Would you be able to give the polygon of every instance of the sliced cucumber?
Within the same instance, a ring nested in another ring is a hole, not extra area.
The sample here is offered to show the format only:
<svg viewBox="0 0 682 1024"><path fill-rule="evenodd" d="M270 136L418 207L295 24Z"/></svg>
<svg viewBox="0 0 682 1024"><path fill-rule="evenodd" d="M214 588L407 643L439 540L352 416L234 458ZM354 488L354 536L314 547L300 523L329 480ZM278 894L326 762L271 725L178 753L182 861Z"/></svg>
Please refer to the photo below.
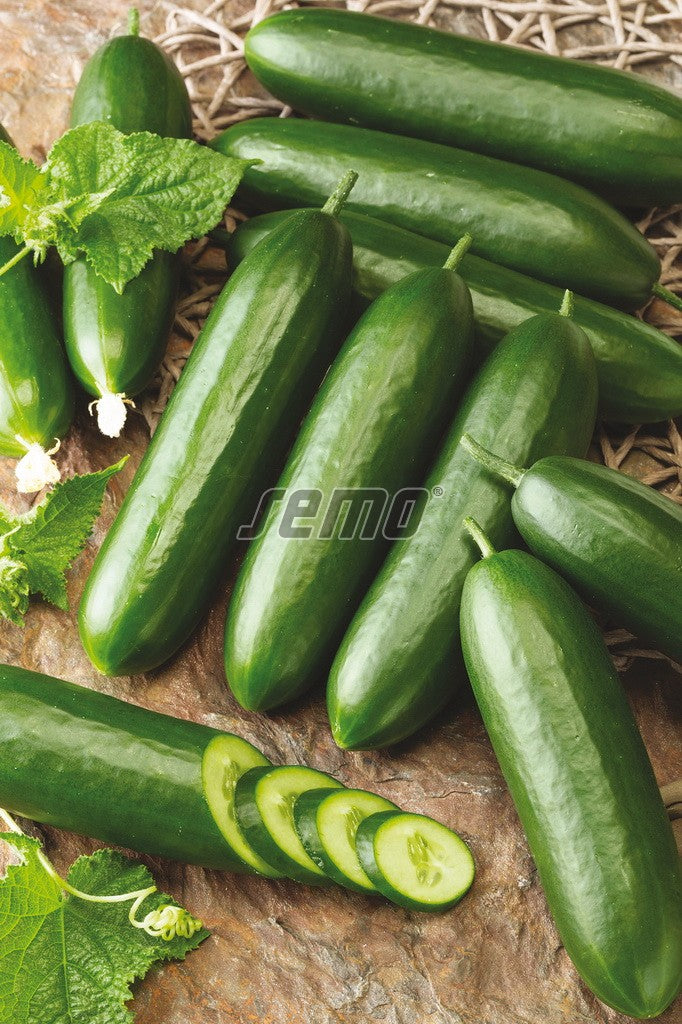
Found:
<svg viewBox="0 0 682 1024"><path fill-rule="evenodd" d="M378 890L393 902L405 908L430 912L443 911L454 905L469 889L474 879L475 869L473 858L469 849L462 839L445 826L425 816L397 811L385 811L372 815L361 822L356 834L356 848L361 865Z"/></svg>
<svg viewBox="0 0 682 1024"><path fill-rule="evenodd" d="M330 879L347 888L365 893L378 890L362 867L358 858L355 843L358 826L364 819L379 812L399 810L395 804L375 794L357 789L333 791L326 789L315 789L301 794L294 806L294 818L296 829L305 849L311 858Z"/></svg>
<svg viewBox="0 0 682 1024"><path fill-rule="evenodd" d="M244 773L257 766L267 766L271 763L259 750L246 741L236 736L218 735L209 744L204 753L202 764L202 778L205 797L214 819L231 850L248 868L268 877L281 877L281 873L260 857L246 840L237 822L235 812L235 788L238 780Z"/></svg>
<svg viewBox="0 0 682 1024"><path fill-rule="evenodd" d="M341 783L324 773L309 768L297 766L253 768L237 780L235 791L235 807L237 820L246 840L265 861L278 871L295 880L320 885L330 882L324 872L307 853L296 830L294 822L294 805L300 795L311 789L342 789Z"/></svg>

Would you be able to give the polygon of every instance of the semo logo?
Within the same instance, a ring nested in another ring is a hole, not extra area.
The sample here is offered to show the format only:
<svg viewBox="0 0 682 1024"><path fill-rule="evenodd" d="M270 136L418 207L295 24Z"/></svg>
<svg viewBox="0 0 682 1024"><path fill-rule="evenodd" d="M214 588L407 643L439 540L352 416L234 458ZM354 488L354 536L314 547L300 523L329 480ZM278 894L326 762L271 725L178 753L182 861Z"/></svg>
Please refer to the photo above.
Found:
<svg viewBox="0 0 682 1024"><path fill-rule="evenodd" d="M237 534L238 540L253 540L261 535L275 515L279 520L278 533L284 539L309 539L374 540L378 535L387 540L396 540L414 535L419 527L426 502L430 493L427 488L401 488L392 497L385 488L334 488L327 501L320 489L302 489L270 488L262 494L257 509L251 522L240 527Z"/></svg>

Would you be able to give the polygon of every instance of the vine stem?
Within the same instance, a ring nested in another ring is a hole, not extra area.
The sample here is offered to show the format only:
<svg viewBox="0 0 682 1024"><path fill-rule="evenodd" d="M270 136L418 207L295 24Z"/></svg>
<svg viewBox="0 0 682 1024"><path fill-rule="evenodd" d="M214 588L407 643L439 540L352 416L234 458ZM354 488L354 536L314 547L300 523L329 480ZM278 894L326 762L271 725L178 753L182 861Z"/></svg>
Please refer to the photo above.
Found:
<svg viewBox="0 0 682 1024"><path fill-rule="evenodd" d="M358 173L350 169L343 176L334 190L325 203L322 208L322 212L335 216L339 214L347 200L350 193L358 178Z"/></svg>
<svg viewBox="0 0 682 1024"><path fill-rule="evenodd" d="M518 487L526 471L494 454L484 447L467 433L460 438L460 444L482 465L496 476L501 478L513 486Z"/></svg>
<svg viewBox="0 0 682 1024"><path fill-rule="evenodd" d="M465 254L469 249L473 241L473 236L468 233L461 237L451 251L444 264L444 269L452 270L456 270Z"/></svg>
<svg viewBox="0 0 682 1024"><path fill-rule="evenodd" d="M13 257L0 268L0 277L6 273L13 267L16 265L28 255L32 250L31 246L26 245L18 251Z"/></svg>
<svg viewBox="0 0 682 1024"><path fill-rule="evenodd" d="M463 521L464 527L471 536L479 548L482 558L487 558L492 556L497 552L488 537L473 517L465 517Z"/></svg>
<svg viewBox="0 0 682 1024"><path fill-rule="evenodd" d="M674 293L657 282L653 285L652 290L653 294L667 303L676 310L682 312L682 297Z"/></svg>

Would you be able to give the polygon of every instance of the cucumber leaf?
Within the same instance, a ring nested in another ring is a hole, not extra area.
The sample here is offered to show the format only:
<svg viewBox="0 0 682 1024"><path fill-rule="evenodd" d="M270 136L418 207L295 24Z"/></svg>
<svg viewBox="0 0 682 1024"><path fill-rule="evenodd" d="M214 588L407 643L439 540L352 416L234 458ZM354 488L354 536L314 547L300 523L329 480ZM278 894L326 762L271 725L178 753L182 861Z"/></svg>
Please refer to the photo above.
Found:
<svg viewBox="0 0 682 1024"><path fill-rule="evenodd" d="M23 515L14 516L0 504L0 525L4 533L0 543L4 548L4 557L15 566L23 567L24 572L12 572L9 563L4 574L0 576L0 614L21 625L25 608L26 587L30 593L41 594L44 599L64 610L68 610L65 573L84 546L100 511L108 480L127 462L127 457L118 463L98 472L72 477L56 485L39 504ZM4 567L0 553L0 570Z"/></svg>
<svg viewBox="0 0 682 1024"><path fill-rule="evenodd" d="M124 1005L132 998L131 983L144 976L155 962L183 958L208 936L203 928L190 938L174 937L169 941L132 926L129 919L130 903L96 903L66 894L57 880L45 870L38 841L20 834L6 833L0 837L21 853L22 864L10 867L4 880L0 881L0 1024L132 1024L133 1015ZM145 866L111 850L101 850L93 855L79 858L72 866L66 881L77 889L98 896L132 892L153 886L153 879ZM152 911L173 901L156 891L146 898L141 913Z"/></svg>
<svg viewBox="0 0 682 1024"><path fill-rule="evenodd" d="M9 144L0 143L0 184L5 205L0 212L0 233L15 235L39 261L53 244L66 264L83 255L93 269L119 292L143 269L155 249L175 251L191 238L205 234L218 223L249 162L231 158L189 140L164 138L147 132L124 135L105 122L92 122L71 129L54 144L41 171L24 161ZM20 191L11 183L24 181L28 184Z"/></svg>

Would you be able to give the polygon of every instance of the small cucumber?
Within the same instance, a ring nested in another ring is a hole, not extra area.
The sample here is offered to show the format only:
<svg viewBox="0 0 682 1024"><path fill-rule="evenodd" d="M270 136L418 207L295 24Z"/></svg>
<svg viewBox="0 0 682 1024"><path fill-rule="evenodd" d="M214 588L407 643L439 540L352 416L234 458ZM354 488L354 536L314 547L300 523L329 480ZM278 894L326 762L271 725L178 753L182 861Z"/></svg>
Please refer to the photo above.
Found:
<svg viewBox="0 0 682 1024"><path fill-rule="evenodd" d="M462 239L442 268L417 271L389 289L372 305L351 333L325 379L304 422L275 491L286 498L272 502L259 535L249 549L230 604L225 635L225 673L238 703L250 710L270 709L295 698L325 676L347 625L390 546L389 509L402 492L420 487L437 446L468 379L472 357L473 322L470 294L455 268L471 238ZM301 494L309 516L315 499L320 519L304 541L285 525L291 521L291 502Z"/></svg>
<svg viewBox="0 0 682 1024"><path fill-rule="evenodd" d="M118 436L124 424L129 401L149 384L165 352L172 323L180 270L179 256L158 251L138 276L127 284L121 296L81 258L65 268L63 302L66 349L74 374L88 393L94 396L99 429L108 436ZM150 40L139 38L136 11L131 12L131 32L108 42L87 62L74 96L71 118L71 127L93 121L107 121L124 134L146 131L165 136L183 138L191 136L191 113L189 97L183 79L173 62Z"/></svg>
<svg viewBox="0 0 682 1024"><path fill-rule="evenodd" d="M349 889L363 893L373 893L378 890L361 865L356 851L356 835L359 824L367 817L382 811L398 810L395 804L375 794L361 790L342 790L314 789L302 793L297 799L294 806L294 817L296 830L307 853L328 878Z"/></svg>
<svg viewBox="0 0 682 1024"><path fill-rule="evenodd" d="M587 334L597 362L600 410L607 419L628 423L652 423L682 414L682 344L642 320L576 294L573 319ZM447 255L447 245L361 214L345 212L340 216L352 235L354 255L353 299L355 308L361 311L383 291L415 270L441 266ZM467 253L458 270L472 294L477 348L481 355L491 351L506 333L534 314L551 312L559 308L562 293L558 288ZM215 237L226 247L231 266L241 261L262 238L292 214L289 210L256 216L244 222L226 239L221 233Z"/></svg>
<svg viewBox="0 0 682 1024"><path fill-rule="evenodd" d="M275 482L302 417L337 350L344 330L350 285L352 251L350 235L335 217L353 175L322 210L297 212L258 246L229 279L203 328L116 519L96 559L81 602L79 622L83 646L96 667L111 676L153 669L172 656L197 626L212 599L235 544L239 527L250 522L263 492Z"/></svg>
<svg viewBox="0 0 682 1024"><path fill-rule="evenodd" d="M638 1018L656 1017L672 1002L682 983L682 875L674 837L647 753L607 650L595 623L568 584L532 555L518 550L495 551L483 532L471 521L469 527L484 556L468 573L461 603L461 638L468 673L483 719L521 820L548 903L567 952L581 976L597 997L619 1012Z"/></svg>
<svg viewBox="0 0 682 1024"><path fill-rule="evenodd" d="M462 434L471 432L515 462L531 461L548 454L585 454L595 423L597 388L594 362L586 334L568 317L556 313L536 315L514 329L494 350L467 391L424 486L429 490L441 489L441 497L427 502L416 534L395 542L350 625L330 671L327 696L330 724L337 745L350 749L373 748L393 744L413 733L445 706L465 679L456 633L460 597L466 575L477 554L461 519L475 506L497 543L508 542L514 535L508 485L495 479L469 456L459 444Z"/></svg>
<svg viewBox="0 0 682 1024"><path fill-rule="evenodd" d="M586 189L551 174L448 146L357 127L296 118L259 117L231 126L210 144L221 153L253 161L241 180L237 195L262 210L319 204L346 166L354 166L360 177L348 209L383 220L452 246L465 233L473 234L472 252L495 263L625 309L637 309L650 300L662 270L657 255L643 235L619 212Z"/></svg>
<svg viewBox="0 0 682 1024"><path fill-rule="evenodd" d="M18 489L23 492L33 492L59 480L59 472L51 457L71 425L73 414L73 391L62 344L55 326L55 314L50 308L41 273L24 258L0 277L0 455L20 460L16 468ZM11 238L3 236L0 240L0 267L11 260L20 250ZM11 139L0 125L0 140L11 144Z"/></svg>
<svg viewBox="0 0 682 1024"><path fill-rule="evenodd" d="M214 868L276 876L276 872L250 848L235 823L234 792L238 777L253 767L270 765L268 759L246 740L205 726L155 713L77 685L15 667L0 665L0 806L41 822L146 853Z"/></svg>
<svg viewBox="0 0 682 1024"><path fill-rule="evenodd" d="M608 613L614 620L671 657L682 662L682 506L623 473L587 461L559 456L544 457L526 470L510 464L482 448L473 438L462 438L462 443L488 470L515 487L511 507L515 525L532 552L566 578L590 604Z"/></svg>
<svg viewBox="0 0 682 1024"><path fill-rule="evenodd" d="M468 847L461 838L447 827L425 816L393 810L373 814L361 821L356 834L357 853L362 867L379 892L395 903L407 909L430 912L442 912L454 906L466 893L473 883L475 872L474 860Z"/></svg>
<svg viewBox="0 0 682 1024"><path fill-rule="evenodd" d="M294 806L299 796L309 790L342 788L341 783L324 773L302 766L253 768L238 779L235 789L235 807L237 820L247 843L274 869L294 880L319 885L330 884L324 872L306 851L296 829L294 818Z"/></svg>

